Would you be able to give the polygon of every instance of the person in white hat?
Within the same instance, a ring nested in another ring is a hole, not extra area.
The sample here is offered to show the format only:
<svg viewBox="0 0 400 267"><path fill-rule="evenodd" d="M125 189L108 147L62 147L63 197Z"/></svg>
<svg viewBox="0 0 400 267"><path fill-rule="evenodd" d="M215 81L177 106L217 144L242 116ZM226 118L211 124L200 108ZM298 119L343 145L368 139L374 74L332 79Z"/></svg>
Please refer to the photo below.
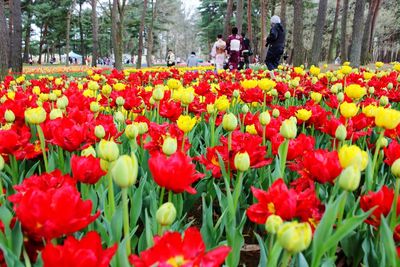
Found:
<svg viewBox="0 0 400 267"><path fill-rule="evenodd" d="M277 68L282 55L284 51L285 35L285 31L282 24L279 16L275 15L271 17L271 28L270 33L266 41L266 47L268 47L268 51L266 57L265 62L269 70L272 70Z"/></svg>

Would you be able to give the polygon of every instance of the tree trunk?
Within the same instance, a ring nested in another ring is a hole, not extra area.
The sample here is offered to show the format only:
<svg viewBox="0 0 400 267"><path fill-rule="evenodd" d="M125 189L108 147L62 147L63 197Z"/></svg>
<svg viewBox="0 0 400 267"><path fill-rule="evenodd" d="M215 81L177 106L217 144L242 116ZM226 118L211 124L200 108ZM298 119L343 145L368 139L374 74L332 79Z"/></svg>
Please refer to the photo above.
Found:
<svg viewBox="0 0 400 267"><path fill-rule="evenodd" d="M147 52L146 59L148 67L151 67L153 62L152 63L152 58L154 42L154 36L153 31L154 25L157 15L158 9L157 11L158 5L158 1L156 0L152 0L152 16L151 23L149 28L148 37L147 48Z"/></svg>
<svg viewBox="0 0 400 267"><path fill-rule="evenodd" d="M293 17L294 15L293 26L293 65L295 66L299 66L303 64L304 57L303 34L303 0L294 0L294 12Z"/></svg>
<svg viewBox="0 0 400 267"><path fill-rule="evenodd" d="M340 4L341 0L336 0L336 6L334 20L329 46L327 56L327 63L333 62L332 61L335 55L333 55L336 39L337 32L336 34L337 28L338 20L340 8Z"/></svg>
<svg viewBox="0 0 400 267"><path fill-rule="evenodd" d="M236 21L236 25L238 29L239 33L242 33L243 19L244 0L237 0L237 10Z"/></svg>
<svg viewBox="0 0 400 267"><path fill-rule="evenodd" d="M98 34L98 26L97 7L97 0L91 0L92 10L91 18L92 22L92 31L93 39L92 58L92 67L96 67L97 66L99 45Z"/></svg>
<svg viewBox="0 0 400 267"><path fill-rule="evenodd" d="M361 64L365 64L369 61L370 53L369 55L369 50L370 34L372 26L372 19L373 13L375 9L375 6L377 2L376 0L370 0L369 5L367 17L365 23L363 35L362 39L361 54Z"/></svg>
<svg viewBox="0 0 400 267"><path fill-rule="evenodd" d="M319 3L318 13L315 25L314 35L313 39L311 59L311 64L314 65L318 66L320 60L321 52L323 37L323 33L325 24L327 9L327 0L320 0Z"/></svg>
<svg viewBox="0 0 400 267"><path fill-rule="evenodd" d="M277 0L271 0L271 18L274 14L275 16L276 1Z"/></svg>
<svg viewBox="0 0 400 267"><path fill-rule="evenodd" d="M373 37L375 31L376 21L379 12L380 6L382 1L381 0L377 0L377 4L376 4L374 12L373 11L371 26L370 35L369 39L370 41L368 49L370 53L372 53L372 49Z"/></svg>
<svg viewBox="0 0 400 267"><path fill-rule="evenodd" d="M341 61L343 62L347 61L348 57L347 48L347 20L349 5L349 0L344 0L343 5L343 9L341 17L341 36L340 55Z"/></svg>
<svg viewBox="0 0 400 267"><path fill-rule="evenodd" d="M142 63L143 49L144 30L145 26L145 20L147 8L147 0L144 0L143 3L143 10L141 15L140 26L139 35L138 52L138 56L137 60L136 65L137 68L141 68ZM152 7L153 5L153 0L152 2Z"/></svg>
<svg viewBox="0 0 400 267"><path fill-rule="evenodd" d="M32 17L32 13L30 5L31 5L31 0L27 2L27 19L26 28L24 45L24 49L23 62L27 63L29 62L30 50L30 41L31 29Z"/></svg>
<svg viewBox="0 0 400 267"><path fill-rule="evenodd" d="M9 30L8 35L9 40L8 55L8 67L11 68L12 62L11 64L12 56L12 47L13 29L13 22L14 18L13 16L9 16L8 23L8 28ZM12 10L13 6L13 1L9 0L8 0L9 10ZM5 3L8 1L4 0Z"/></svg>
<svg viewBox="0 0 400 267"><path fill-rule="evenodd" d="M111 18L112 22L112 34L114 54L115 68L118 70L122 70L123 68L122 56L123 52L123 38L122 40L123 25L124 11L126 0L123 0L121 5L119 1L120 0L113 0L112 10L112 14Z"/></svg>
<svg viewBox="0 0 400 267"><path fill-rule="evenodd" d="M86 54L84 42L83 32L82 17L82 1L79 1L79 8L78 21L79 25L80 39L80 47L82 58L82 65L85 65L86 61L85 63Z"/></svg>
<svg viewBox="0 0 400 267"><path fill-rule="evenodd" d="M68 11L67 16L67 20L66 25L67 23L66 36L66 58L65 56L66 63L65 61L66 66L69 66L69 61L70 43L70 34L71 22L71 18L74 7L76 3L76 0L73 0L73 1Z"/></svg>
<svg viewBox="0 0 400 267"><path fill-rule="evenodd" d="M362 39L364 18L365 0L357 0L356 2L353 23L353 28L351 44L350 57L350 61L353 66L358 67L360 64L361 53L362 43Z"/></svg>
<svg viewBox="0 0 400 267"><path fill-rule="evenodd" d="M225 39L229 36L231 28L231 27L230 23L233 12L233 0L228 0L227 5L227 10L224 22L224 30L223 35Z"/></svg>
<svg viewBox="0 0 400 267"><path fill-rule="evenodd" d="M11 64L12 70L13 72L22 73L22 22L21 5L21 1L19 0L12 0L13 4L12 3L11 17L13 17L13 29L11 43L12 50L11 51L12 58L11 59Z"/></svg>
<svg viewBox="0 0 400 267"><path fill-rule="evenodd" d="M287 0L281 0L280 13L281 23L285 28L286 26L286 14L287 4Z"/></svg>
<svg viewBox="0 0 400 267"><path fill-rule="evenodd" d="M262 0L260 1L261 7L261 31L260 50L260 56L263 60L265 57L266 53L266 49L265 45L266 45L267 32L266 21L268 6L268 0Z"/></svg>
<svg viewBox="0 0 400 267"><path fill-rule="evenodd" d="M3 40L0 43L0 80L4 79L8 72L8 62L9 44L7 28L7 24L5 14L4 0L0 0L0 36L3 36Z"/></svg>
<svg viewBox="0 0 400 267"><path fill-rule="evenodd" d="M252 30L252 2L253 1L249 0L247 2L247 34L248 38L251 42L253 41Z"/></svg>

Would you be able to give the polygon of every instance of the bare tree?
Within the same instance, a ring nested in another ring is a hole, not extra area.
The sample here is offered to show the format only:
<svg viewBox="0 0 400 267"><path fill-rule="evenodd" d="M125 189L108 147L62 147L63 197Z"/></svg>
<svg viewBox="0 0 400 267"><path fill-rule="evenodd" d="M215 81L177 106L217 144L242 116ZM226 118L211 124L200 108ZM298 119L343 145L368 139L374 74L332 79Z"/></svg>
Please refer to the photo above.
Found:
<svg viewBox="0 0 400 267"><path fill-rule="evenodd" d="M254 41L251 39L253 38L252 33L252 2L251 0L247 0L247 34L250 41Z"/></svg>
<svg viewBox="0 0 400 267"><path fill-rule="evenodd" d="M343 7L341 17L341 34L340 49L342 63L348 59L347 52L347 20L349 5L349 0L344 0L343 5Z"/></svg>
<svg viewBox="0 0 400 267"><path fill-rule="evenodd" d="M352 65L358 67L360 64L361 55L362 41L363 34L364 18L365 0L356 0L356 2L353 23L353 27L351 44L350 57L350 61Z"/></svg>
<svg viewBox="0 0 400 267"><path fill-rule="evenodd" d="M27 63L29 62L30 46L30 41L32 26L31 28L32 20L32 15L31 4L32 0L28 0L26 4L27 8L27 17L25 33L24 50L23 58L23 62Z"/></svg>
<svg viewBox="0 0 400 267"><path fill-rule="evenodd" d="M73 10L76 3L76 0L73 0L71 5L68 11L67 16L67 20L66 25L67 23L66 36L66 63L65 61L66 66L69 66L69 62L70 38L71 20Z"/></svg>
<svg viewBox="0 0 400 267"><path fill-rule="evenodd" d="M260 57L263 58L264 58L266 53L265 54L266 48L265 49L267 33L266 21L268 6L268 0L262 0L260 1L261 9L261 36L260 53Z"/></svg>
<svg viewBox="0 0 400 267"><path fill-rule="evenodd" d="M150 25L149 29L147 47L147 55L146 57L147 65L150 66L152 65L152 58L154 42L154 24L156 20L157 16L158 8L159 1L155 0L152 0L152 16Z"/></svg>
<svg viewBox="0 0 400 267"><path fill-rule="evenodd" d="M243 21L244 3L244 0L237 0L237 6L236 21L236 25L238 29L239 33L243 32L242 31Z"/></svg>
<svg viewBox="0 0 400 267"><path fill-rule="evenodd" d="M318 13L315 25L311 57L311 61L310 63L314 65L318 65L319 64L322 46L323 34L326 19L327 7L327 0L320 0L319 3Z"/></svg>
<svg viewBox="0 0 400 267"><path fill-rule="evenodd" d="M12 23L13 23L12 27L11 50L11 66L13 71L16 72L21 73L22 71L22 22L21 1L19 0L11 0L12 4L11 15L11 17L13 17Z"/></svg>
<svg viewBox="0 0 400 267"><path fill-rule="evenodd" d="M281 23L285 28L286 26L286 14L287 4L287 0L281 0L280 13Z"/></svg>
<svg viewBox="0 0 400 267"><path fill-rule="evenodd" d="M327 56L327 62L330 63L333 59L333 52L335 45L335 43L337 32L338 16L339 18L340 4L341 0L336 0L336 4L334 20L331 36L330 40L329 45Z"/></svg>
<svg viewBox="0 0 400 267"><path fill-rule="evenodd" d="M231 25L230 24L233 13L233 0L228 0L227 5L227 10L224 22L224 32L223 34L225 39L227 38L230 32Z"/></svg>
<svg viewBox="0 0 400 267"><path fill-rule="evenodd" d="M376 15L375 15L379 10L381 0L370 0L368 12L365 24L363 35L361 53L361 64L366 64L371 58L371 50L372 46L371 45L373 35L374 27L375 29Z"/></svg>
<svg viewBox="0 0 400 267"><path fill-rule="evenodd" d="M138 56L137 60L136 65L137 68L141 68L142 63L143 49L143 43L145 24L145 20L147 9L147 0L144 0L143 3L143 10L141 16L139 34L138 52Z"/></svg>
<svg viewBox="0 0 400 267"><path fill-rule="evenodd" d="M98 54L98 48L99 46L98 41L99 43L98 36L98 26L97 7L97 0L91 0L92 10L91 16L92 22L92 31L93 39L92 58L92 66L95 67L97 66Z"/></svg>
<svg viewBox="0 0 400 267"><path fill-rule="evenodd" d="M304 63L303 62L304 58L303 33L303 0L294 0L294 7L293 34L293 65L295 66L299 66Z"/></svg>
<svg viewBox="0 0 400 267"><path fill-rule="evenodd" d="M9 40L7 30L7 24L5 14L4 0L0 0L0 36L2 36L2 40L0 43L0 80L1 80L7 75L8 69L8 60Z"/></svg>

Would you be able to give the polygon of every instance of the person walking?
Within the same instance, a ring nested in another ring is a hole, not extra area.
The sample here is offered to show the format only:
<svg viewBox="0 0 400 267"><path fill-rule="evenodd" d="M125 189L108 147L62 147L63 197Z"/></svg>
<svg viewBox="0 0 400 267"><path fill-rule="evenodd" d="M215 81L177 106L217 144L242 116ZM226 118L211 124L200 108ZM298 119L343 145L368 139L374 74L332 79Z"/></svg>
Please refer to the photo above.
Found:
<svg viewBox="0 0 400 267"><path fill-rule="evenodd" d="M285 36L285 31L281 22L279 16L274 15L271 19L271 28L270 33L266 41L266 47L269 47L266 57L265 62L269 70L273 70L277 68L279 64L280 59L283 54L284 50Z"/></svg>
<svg viewBox="0 0 400 267"><path fill-rule="evenodd" d="M245 33L242 33L243 45L242 55L243 61L243 67L244 69L248 69L250 63L249 58L252 54L250 43L250 41L247 37L246 39Z"/></svg>
<svg viewBox="0 0 400 267"><path fill-rule="evenodd" d="M226 50L229 56L228 64L228 68L231 70L235 70L239 68L238 67L240 60L241 54L243 47L243 41L242 37L238 34L238 30L237 26L232 28L232 33L228 38L227 42L226 43Z"/></svg>
<svg viewBox="0 0 400 267"><path fill-rule="evenodd" d="M197 67L198 65L198 59L195 52L191 52L191 55L188 57L187 62L187 66L190 67Z"/></svg>
<svg viewBox="0 0 400 267"><path fill-rule="evenodd" d="M168 53L167 58L166 62L167 60L167 67L170 67L175 66L175 56L173 52L171 51L173 50L169 50Z"/></svg>
<svg viewBox="0 0 400 267"><path fill-rule="evenodd" d="M224 66L226 55L225 51L226 47L226 42L222 39L222 35L220 33L217 37L217 41L214 44L212 48L211 55L213 61L215 65L217 71L220 70L224 69Z"/></svg>

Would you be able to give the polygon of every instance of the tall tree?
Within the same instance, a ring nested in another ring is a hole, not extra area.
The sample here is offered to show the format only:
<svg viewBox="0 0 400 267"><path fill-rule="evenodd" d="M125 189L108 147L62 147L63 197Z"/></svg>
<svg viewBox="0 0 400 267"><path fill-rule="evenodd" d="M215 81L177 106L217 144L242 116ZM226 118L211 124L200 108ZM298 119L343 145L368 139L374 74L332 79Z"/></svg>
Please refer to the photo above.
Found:
<svg viewBox="0 0 400 267"><path fill-rule="evenodd" d="M313 65L318 65L320 60L322 46L323 34L324 29L325 25L327 9L327 0L320 0L319 3L318 13L315 25L313 41L312 47L311 58L311 62L309 62Z"/></svg>
<svg viewBox="0 0 400 267"><path fill-rule="evenodd" d="M331 36L330 40L329 45L327 56L327 61L328 63L332 61L334 56L333 54L334 50L337 32L338 16L339 18L340 4L341 0L336 0L336 5L334 19Z"/></svg>
<svg viewBox="0 0 400 267"><path fill-rule="evenodd" d="M7 29L7 23L6 19L5 14L4 0L0 0L0 36L2 36L2 40L0 43L0 80L1 80L7 75L8 69L8 63L9 37Z"/></svg>
<svg viewBox="0 0 400 267"><path fill-rule="evenodd" d="M285 28L286 26L286 14L287 4L287 0L281 0L280 9L280 13L281 23Z"/></svg>
<svg viewBox="0 0 400 267"><path fill-rule="evenodd" d="M86 62L85 61L86 55L84 39L83 33L82 16L82 5L87 1L85 0L79 0L79 4L78 21L79 27L80 43L80 47L82 58L82 65L85 65Z"/></svg>
<svg viewBox="0 0 400 267"><path fill-rule="evenodd" d="M27 63L29 62L30 46L31 35L32 27L31 28L32 22L32 10L31 3L32 5L32 0L28 0L26 3L26 8L27 18L25 28L25 36L24 47L23 62Z"/></svg>
<svg viewBox="0 0 400 267"><path fill-rule="evenodd" d="M268 0L261 0L260 2L261 8L260 6L261 12L261 31L260 54L261 58L264 58L266 49L265 45L266 45L267 30L266 23L267 14L268 6Z"/></svg>
<svg viewBox="0 0 400 267"><path fill-rule="evenodd" d="M251 0L247 0L247 35L249 40L252 41L253 37L252 30L252 2Z"/></svg>
<svg viewBox="0 0 400 267"><path fill-rule="evenodd" d="M136 62L136 66L137 68L141 68L142 63L143 49L143 44L145 24L145 21L147 9L147 0L144 0L143 3L143 10L141 14L140 25L139 33L138 50L138 57Z"/></svg>
<svg viewBox="0 0 400 267"><path fill-rule="evenodd" d="M349 0L344 0L343 5L343 7L341 17L341 35L340 40L341 38L340 45L340 55L342 62L343 62L347 61L348 57L347 48L348 50L347 43L347 20L349 5Z"/></svg>
<svg viewBox="0 0 400 267"><path fill-rule="evenodd" d="M237 4L236 21L236 25L240 34L242 32L243 20L244 4L244 0L237 0Z"/></svg>
<svg viewBox="0 0 400 267"><path fill-rule="evenodd" d="M98 37L98 27L97 6L97 0L91 0L92 10L91 16L92 22L92 33L93 37L92 60L92 66L95 67L97 66L99 42Z"/></svg>
<svg viewBox="0 0 400 267"><path fill-rule="evenodd" d="M66 28L67 28L66 35L66 50L65 48L66 54L66 59L65 57L66 63L65 61L66 66L69 66L69 62L70 44L70 37L71 21L72 13L74 9L76 2L76 0L73 0L70 7L69 7L67 15ZM47 29L46 30L47 32Z"/></svg>
<svg viewBox="0 0 400 267"><path fill-rule="evenodd" d="M356 0L355 10L354 14L353 25L351 45L350 56L349 56L351 64L356 67L360 66L361 52L362 44L364 15L365 4L365 0Z"/></svg>
<svg viewBox="0 0 400 267"><path fill-rule="evenodd" d="M123 54L123 31L124 21L125 9L127 0L123 0L120 3L120 0L113 0L111 20L112 20L112 26L111 30L112 34L112 39L114 55L115 67L118 71L123 69L123 64L122 60Z"/></svg>
<svg viewBox="0 0 400 267"><path fill-rule="evenodd" d="M223 34L225 39L227 38L230 33L231 25L230 26L232 16L233 14L233 0L228 0L227 5L227 9L224 22L224 30Z"/></svg>
<svg viewBox="0 0 400 267"><path fill-rule="evenodd" d="M12 46L11 53L11 66L13 71L20 73L22 72L22 23L21 0L9 0L12 2L11 17L13 18L12 23L12 31L11 48Z"/></svg>
<svg viewBox="0 0 400 267"><path fill-rule="evenodd" d="M299 66L303 63L304 58L303 31L303 12L304 8L303 4L303 0L294 0L294 4L293 25L293 65L295 66Z"/></svg>
<svg viewBox="0 0 400 267"><path fill-rule="evenodd" d="M382 0L370 0L369 5L368 12L365 24L363 35L361 53L361 64L365 64L370 60L371 54L371 44L375 25L374 24L376 20L374 22L374 17L377 12L378 12L381 1Z"/></svg>
<svg viewBox="0 0 400 267"><path fill-rule="evenodd" d="M156 21L157 17L158 7L158 3L159 5L160 1L154 0L152 0L152 15L150 24L149 29L148 39L147 46L147 53L146 57L147 65L150 66L152 65L152 58L154 42L154 25Z"/></svg>

